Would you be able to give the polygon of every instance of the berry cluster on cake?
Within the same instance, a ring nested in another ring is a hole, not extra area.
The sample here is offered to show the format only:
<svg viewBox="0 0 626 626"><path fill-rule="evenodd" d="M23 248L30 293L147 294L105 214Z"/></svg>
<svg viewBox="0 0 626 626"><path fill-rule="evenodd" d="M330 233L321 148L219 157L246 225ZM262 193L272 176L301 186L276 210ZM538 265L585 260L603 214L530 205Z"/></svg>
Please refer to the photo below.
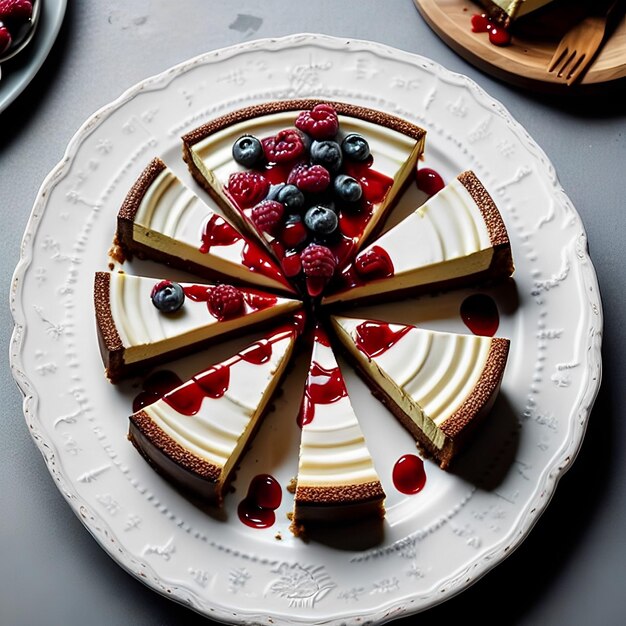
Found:
<svg viewBox="0 0 626 626"><path fill-rule="evenodd" d="M213 364L186 381L177 381L142 405L130 416L129 439L154 468L184 491L210 504L221 504L235 467L259 426L298 346L307 346L312 356L298 419L302 432L292 518L296 535L309 525L346 523L364 517L383 518L385 495L333 350L340 349L373 391L412 436L423 453L447 469L491 407L502 382L509 346L508 339L441 332L341 315L340 307L489 282L509 277L514 269L506 226L492 198L473 172L464 172L381 236L386 219L407 186L414 183L426 131L388 113L346 103L315 100L275 101L240 109L202 125L182 138L183 156L192 176L219 206L216 212L190 189L158 157L152 160L134 183L119 212L113 253L118 260L139 256L159 263L159 279L113 271L95 273L94 298L98 330L107 376L113 383L216 341L263 327L267 335L224 362ZM205 282L179 283L166 278L167 267L187 270Z"/></svg>

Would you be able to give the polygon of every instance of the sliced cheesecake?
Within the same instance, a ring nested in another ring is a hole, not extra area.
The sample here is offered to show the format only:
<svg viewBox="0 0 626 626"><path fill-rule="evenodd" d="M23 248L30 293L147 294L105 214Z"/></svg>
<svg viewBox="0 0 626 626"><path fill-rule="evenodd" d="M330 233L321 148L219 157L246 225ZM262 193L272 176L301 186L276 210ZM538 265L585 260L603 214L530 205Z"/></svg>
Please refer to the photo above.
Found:
<svg viewBox="0 0 626 626"><path fill-rule="evenodd" d="M467 286L510 276L514 269L507 229L498 208L485 188L473 172L468 171L461 174L409 215L360 252L329 287L322 303L329 305L340 303L362 303L428 291L432 292L446 288Z"/></svg>
<svg viewBox="0 0 626 626"><path fill-rule="evenodd" d="M431 331L413 326L337 316L332 316L332 324L341 343L358 372L374 393L413 436L424 452L432 456L445 469L466 442L470 434L489 412L499 391L507 360L509 348L509 339Z"/></svg>
<svg viewBox="0 0 626 626"><path fill-rule="evenodd" d="M299 415L299 424L302 429L292 528L295 534L299 534L310 524L332 525L358 521L371 517L380 518L384 516L384 492L365 441L364 436L348 396L344 380L327 337L322 328L316 328L310 367Z"/></svg>
<svg viewBox="0 0 626 626"><path fill-rule="evenodd" d="M140 175L128 193L118 214L116 243L124 257L140 256L213 279L252 285L267 289L293 293L294 291L275 262L259 244L238 231L231 223L215 212L181 181L161 159L155 157Z"/></svg>
<svg viewBox="0 0 626 626"><path fill-rule="evenodd" d="M227 360L213 365L167 393L153 403L136 412L130 417L129 438L138 450L155 469L184 492L205 504L220 505L238 462L266 412L289 362L299 330L298 324L289 324L274 331Z"/></svg>
<svg viewBox="0 0 626 626"><path fill-rule="evenodd" d="M511 24L515 20L531 13L553 2L553 0L477 0L478 4L485 8L490 18L508 28Z"/></svg>
<svg viewBox="0 0 626 626"><path fill-rule="evenodd" d="M258 290L223 284L204 284L176 283L152 278L135 276L119 272L96 272L94 280L94 302L99 339L107 376L113 383L137 373L163 361L195 350L214 340L220 340L258 327L268 321L295 311L301 307L301 302ZM168 293L177 288L179 301L175 310L168 310L167 302L160 308L159 298L177 297Z"/></svg>
<svg viewBox="0 0 626 626"><path fill-rule="evenodd" d="M413 180L417 161L423 150L425 131L403 119L378 111L346 103L315 100L290 100L265 103L238 110L203 125L183 137L183 155L194 177L213 197L239 228L254 232L279 261L288 277L298 276L300 269L300 253L309 243L322 241L333 253L336 265L341 267L378 228L406 185ZM332 210L338 219L326 214L318 223L307 219L307 210L320 206ZM296 202L293 196L282 195L281 187L286 184L296 187L302 194Z"/></svg>

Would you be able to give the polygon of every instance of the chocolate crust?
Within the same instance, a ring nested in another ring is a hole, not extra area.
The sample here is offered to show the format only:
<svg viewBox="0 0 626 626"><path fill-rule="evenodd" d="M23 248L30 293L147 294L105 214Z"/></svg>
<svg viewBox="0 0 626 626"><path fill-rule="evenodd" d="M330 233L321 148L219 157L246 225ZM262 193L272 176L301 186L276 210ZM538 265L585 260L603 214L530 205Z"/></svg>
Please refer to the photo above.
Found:
<svg viewBox="0 0 626 626"><path fill-rule="evenodd" d="M290 100L277 100L242 108L210 121L184 135L182 139L185 146L192 146L212 134L237 123L270 114L311 109L318 104L330 104L334 107L338 114L362 119L397 131L417 140L421 139L427 134L425 130L405 120L381 111L347 103L320 99L294 99Z"/></svg>
<svg viewBox="0 0 626 626"><path fill-rule="evenodd" d="M198 497L206 503L221 504L225 479L222 469L188 452L154 423L146 412L140 411L130 417L128 438L145 460L162 476L172 482L185 493Z"/></svg>
<svg viewBox="0 0 626 626"><path fill-rule="evenodd" d="M123 364L123 356L124 348L112 316L110 301L110 274L106 272L96 272L94 278L94 287L93 296L95 313L99 345L106 372L108 377L110 371L117 371Z"/></svg>
<svg viewBox="0 0 626 626"><path fill-rule="evenodd" d="M390 395L385 392L370 376L369 373L341 342L337 339L335 344L353 365L358 375L367 385L372 393L394 416L405 429L413 436L419 449L424 455L434 459L442 469L448 469L453 460L466 444L475 430L485 419L492 407L499 390L508 355L510 341L504 338L493 338L487 360L487 365L480 379L472 392L460 408L440 427L445 436L445 440L441 449L437 448L424 434Z"/></svg>
<svg viewBox="0 0 626 626"><path fill-rule="evenodd" d="M312 486L297 486L296 495L296 500L298 504L306 504L342 506L377 499L384 498L385 494L379 481L372 481L370 482L353 485L329 486L314 487Z"/></svg>
<svg viewBox="0 0 626 626"><path fill-rule="evenodd" d="M144 196L154 181L166 168L166 164L159 158L155 157L142 172L136 180L127 194L118 212L117 221L117 231L115 239L115 244L121 247L123 253L130 256L137 251L137 247L133 239L133 225L137 211Z"/></svg>

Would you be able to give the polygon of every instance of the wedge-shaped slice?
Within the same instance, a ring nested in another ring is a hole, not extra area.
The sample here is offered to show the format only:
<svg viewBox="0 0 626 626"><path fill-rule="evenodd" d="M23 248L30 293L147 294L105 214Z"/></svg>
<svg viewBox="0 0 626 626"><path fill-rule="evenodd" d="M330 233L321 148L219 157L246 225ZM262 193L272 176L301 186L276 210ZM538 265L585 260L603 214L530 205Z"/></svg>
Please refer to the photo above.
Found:
<svg viewBox="0 0 626 626"><path fill-rule="evenodd" d="M492 198L473 172L468 171L461 174L443 189L358 254L353 263L344 269L324 299L324 304L359 303L402 296L423 291L459 287L510 276L514 269L508 233L499 211Z"/></svg>
<svg viewBox="0 0 626 626"><path fill-rule="evenodd" d="M341 102L325 102L318 100L285 100L261 104L238 110L211 121L183 137L183 154L194 177L220 204L236 224L258 234L260 238L279 260L290 277L298 273L298 264L294 259L303 244L299 235L304 231L286 219L293 211L287 206L282 217L257 217L255 205L268 198L282 202L274 193L283 182L295 185L304 193L304 206L297 209L303 216L310 207L332 204L339 217L338 231L326 243L335 255L339 267L376 231L406 185L413 180L417 160L423 150L425 131L407 121L380 111ZM233 146L242 136L251 136L263 143L263 153L259 162L244 165L234 158ZM359 181L363 196L345 203L335 190L334 184L340 175L348 175ZM370 151L356 159L345 150L337 149L349 135L365 138ZM319 105L329 107L334 118L332 130L327 125L320 131L316 124L327 112L319 110ZM324 150L340 154L329 165ZM328 170L321 178L314 177L312 167ZM246 171L252 177L231 178ZM315 147L321 143L327 145L321 151ZM303 167L309 174L301 176ZM310 117L302 123L302 115ZM299 136L304 138L301 146Z"/></svg>
<svg viewBox="0 0 626 626"><path fill-rule="evenodd" d="M467 441L469 435L488 413L499 391L507 360L509 347L509 339L431 331L413 326L336 316L331 319L340 340L359 373L371 389L413 436L424 451L432 456L445 469Z"/></svg>
<svg viewBox="0 0 626 626"><path fill-rule="evenodd" d="M289 324L269 334L232 357L197 374L153 403L136 412L130 417L129 438L138 450L155 469L184 492L204 503L220 505L233 472L266 411L290 360L298 332L297 325Z"/></svg>
<svg viewBox="0 0 626 626"><path fill-rule="evenodd" d="M162 312L153 302L153 291L173 283L152 278L135 276L119 272L96 272L94 282L94 302L99 339L107 376L113 383L166 360L198 349L208 342L251 330L273 319L297 310L302 305L299 301L280 297L263 291L223 284L203 284L179 283L184 295L182 306L173 313Z"/></svg>
<svg viewBox="0 0 626 626"><path fill-rule="evenodd" d="M294 292L273 259L257 243L236 230L232 224L216 213L191 191L159 158L155 158L141 174L130 190L118 214L116 241L124 257L136 255L186 270L207 278L257 286L266 289Z"/></svg>
<svg viewBox="0 0 626 626"><path fill-rule="evenodd" d="M317 328L315 336L312 357L299 417L299 423L302 429L292 528L297 535L310 524L332 525L350 523L373 517L381 519L384 515L384 492L365 441L364 436L348 396L344 380L327 337L322 328Z"/></svg>

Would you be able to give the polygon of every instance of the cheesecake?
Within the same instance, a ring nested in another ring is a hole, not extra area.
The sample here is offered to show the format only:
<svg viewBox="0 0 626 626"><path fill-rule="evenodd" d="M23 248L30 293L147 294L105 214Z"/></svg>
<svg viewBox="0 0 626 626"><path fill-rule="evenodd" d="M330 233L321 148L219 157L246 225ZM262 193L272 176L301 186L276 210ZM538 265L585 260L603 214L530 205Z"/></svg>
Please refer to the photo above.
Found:
<svg viewBox="0 0 626 626"><path fill-rule="evenodd" d="M506 226L494 201L482 183L471 170L462 173L397 224L365 248L334 278L321 302L329 306L344 303L355 304L480 284L509 277L514 270L510 244Z"/></svg>
<svg viewBox="0 0 626 626"><path fill-rule="evenodd" d="M357 371L373 392L414 438L423 452L435 460L445 470L467 443L472 433L488 414L500 389L509 351L509 340L504 338L440 332L409 325L389 323L377 320L332 316L331 321L341 345Z"/></svg>
<svg viewBox="0 0 626 626"><path fill-rule="evenodd" d="M258 243L238 231L228 220L213 210L176 176L160 158L154 158L141 173L128 192L118 213L114 255L124 260L135 255L191 272L209 279L253 285L268 290L295 293L275 261Z"/></svg>
<svg viewBox="0 0 626 626"><path fill-rule="evenodd" d="M318 327L315 332L310 367L304 390L298 421L301 431L298 472L295 492L292 529L296 535L306 533L306 528L311 525L322 525L327 526L350 523L372 517L380 519L384 516L384 503L385 495L357 418L351 404L343 377L325 331Z"/></svg>
<svg viewBox="0 0 626 626"><path fill-rule="evenodd" d="M144 372L150 367L169 359L197 350L210 343L252 330L299 309L302 305L298 300L286 298L260 290L224 284L177 283L167 280L131 275L121 272L96 272L94 279L94 304L97 330L107 377L115 383L131 375Z"/></svg>
<svg viewBox="0 0 626 626"><path fill-rule="evenodd" d="M337 267L344 265L364 243L377 232L403 189L414 180L417 160L423 152L425 131L407 121L380 111L345 103L314 100L289 100L269 102L240 109L202 125L183 137L183 156L193 176L219 204L225 213L241 230L254 233L279 262L286 276L305 283L309 295L317 296ZM325 247L323 262L318 262L319 249L307 250L311 245Z"/></svg>
<svg viewBox="0 0 626 626"><path fill-rule="evenodd" d="M508 28L515 20L531 13L553 2L555 0L477 0L480 5L486 10L488 16L497 23L501 24Z"/></svg>
<svg viewBox="0 0 626 626"><path fill-rule="evenodd" d="M267 410L289 363L299 331L299 325L290 323L276 329L235 355L202 371L150 404L130 415L129 439L141 454L160 474L192 499L207 506L220 506L238 463Z"/></svg>

